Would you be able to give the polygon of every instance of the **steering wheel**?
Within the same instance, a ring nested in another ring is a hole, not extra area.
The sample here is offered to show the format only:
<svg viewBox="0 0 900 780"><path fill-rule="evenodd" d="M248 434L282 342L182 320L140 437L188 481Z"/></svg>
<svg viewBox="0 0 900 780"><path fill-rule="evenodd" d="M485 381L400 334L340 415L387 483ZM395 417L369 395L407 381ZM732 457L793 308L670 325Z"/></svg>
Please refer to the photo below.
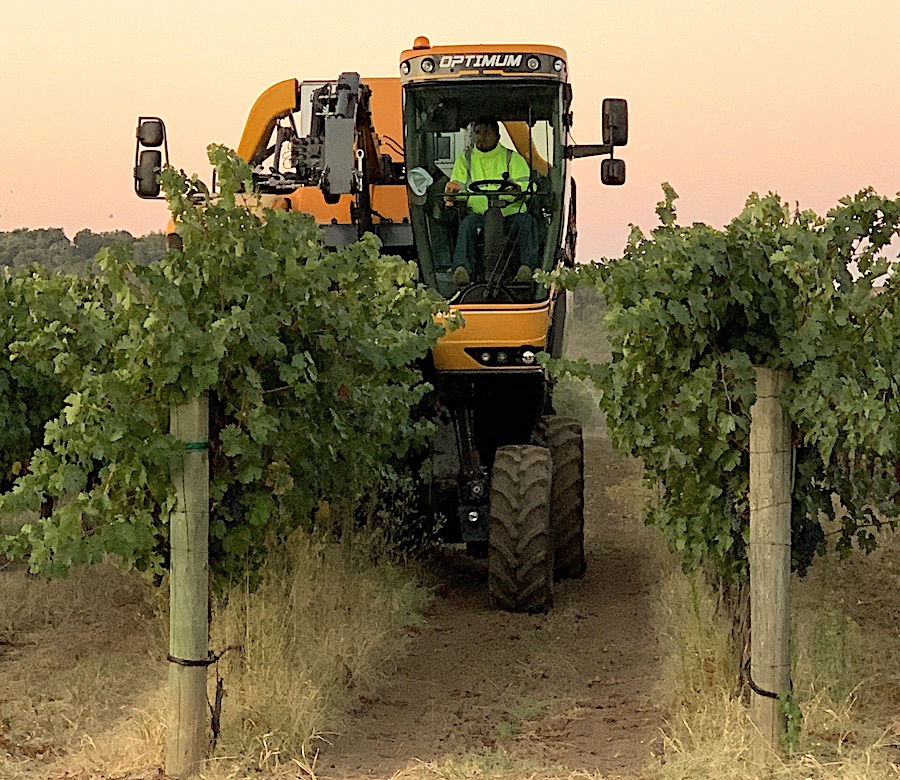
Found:
<svg viewBox="0 0 900 780"><path fill-rule="evenodd" d="M523 194L521 189L515 182L510 179L487 179L469 182L468 189L471 193L478 195L487 195L500 193L507 194L516 193ZM493 189L485 189L489 187Z"/></svg>
<svg viewBox="0 0 900 780"><path fill-rule="evenodd" d="M522 189L512 179L486 179L468 182L467 191L443 192L443 202L447 208L464 207L470 197L477 195L489 197L503 195L512 199L507 202L517 202L523 199L528 193Z"/></svg>
<svg viewBox="0 0 900 780"><path fill-rule="evenodd" d="M463 304L464 303L482 303L486 302L505 303L515 303L514 299L510 291L502 284L496 282L494 283L478 283L472 284L462 290L458 297L453 303Z"/></svg>

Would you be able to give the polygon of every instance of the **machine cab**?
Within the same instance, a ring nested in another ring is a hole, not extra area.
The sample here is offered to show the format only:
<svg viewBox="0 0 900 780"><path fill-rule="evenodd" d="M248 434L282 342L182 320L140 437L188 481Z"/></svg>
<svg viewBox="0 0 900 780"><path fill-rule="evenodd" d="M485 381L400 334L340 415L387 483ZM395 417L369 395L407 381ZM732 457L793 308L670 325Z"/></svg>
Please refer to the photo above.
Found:
<svg viewBox="0 0 900 780"><path fill-rule="evenodd" d="M430 47L420 39L414 49L403 54L401 66L409 211L424 282L455 303L533 303L546 299L549 290L531 280L535 269L549 270L556 264L564 227L567 118L570 110L564 51L550 47L535 47L526 51L521 47ZM499 146L484 156L475 135L499 135ZM458 183L460 191L446 194L450 180Z"/></svg>

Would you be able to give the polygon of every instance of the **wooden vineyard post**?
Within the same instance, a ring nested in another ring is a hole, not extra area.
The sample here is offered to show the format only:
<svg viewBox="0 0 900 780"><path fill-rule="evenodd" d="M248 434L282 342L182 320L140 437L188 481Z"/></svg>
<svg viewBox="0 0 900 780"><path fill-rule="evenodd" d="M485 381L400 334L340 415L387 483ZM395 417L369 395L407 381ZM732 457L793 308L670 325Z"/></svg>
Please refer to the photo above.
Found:
<svg viewBox="0 0 900 780"><path fill-rule="evenodd" d="M208 449L208 398L205 394L198 398L170 408L170 432L186 444L187 450L173 465L172 476L177 495L176 505L170 517L170 580L169 715L166 746L166 775L179 780L195 776L202 768L208 745L207 725L208 591L209 466Z"/></svg>
<svg viewBox="0 0 900 780"><path fill-rule="evenodd" d="M791 445L790 422L785 417L780 402L780 395L787 382L787 372L757 367L757 399L751 410L750 455L750 529L749 552L751 615L751 717L766 747L777 753L785 719L779 708L778 695L790 690L790 601L791 487Z"/></svg>

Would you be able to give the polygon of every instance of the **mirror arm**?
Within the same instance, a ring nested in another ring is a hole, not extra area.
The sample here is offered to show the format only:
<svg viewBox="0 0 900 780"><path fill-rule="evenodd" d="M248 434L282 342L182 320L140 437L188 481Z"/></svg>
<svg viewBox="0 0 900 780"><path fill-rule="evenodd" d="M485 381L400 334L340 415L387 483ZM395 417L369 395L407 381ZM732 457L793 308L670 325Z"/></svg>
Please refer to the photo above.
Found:
<svg viewBox="0 0 900 780"><path fill-rule="evenodd" d="M610 144L583 144L581 145L570 145L566 146L566 159L572 159L603 155L612 154L614 147Z"/></svg>

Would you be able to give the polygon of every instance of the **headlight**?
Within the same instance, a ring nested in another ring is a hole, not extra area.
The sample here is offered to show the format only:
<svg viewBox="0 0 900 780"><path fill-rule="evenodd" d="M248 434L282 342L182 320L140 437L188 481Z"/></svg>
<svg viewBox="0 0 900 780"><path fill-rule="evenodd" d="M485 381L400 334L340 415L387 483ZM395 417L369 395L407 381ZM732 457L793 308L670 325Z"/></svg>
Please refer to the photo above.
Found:
<svg viewBox="0 0 900 780"><path fill-rule="evenodd" d="M540 59L536 56L532 55L527 58L526 64L530 71L535 71L539 69L541 64Z"/></svg>
<svg viewBox="0 0 900 780"><path fill-rule="evenodd" d="M434 72L435 68L435 64L434 60L430 58L427 58L421 61L421 68L423 72L430 74Z"/></svg>
<svg viewBox="0 0 900 780"><path fill-rule="evenodd" d="M537 353L541 348L529 345L525 345L518 347L465 347L465 352L482 366L508 369L513 368L537 368Z"/></svg>

